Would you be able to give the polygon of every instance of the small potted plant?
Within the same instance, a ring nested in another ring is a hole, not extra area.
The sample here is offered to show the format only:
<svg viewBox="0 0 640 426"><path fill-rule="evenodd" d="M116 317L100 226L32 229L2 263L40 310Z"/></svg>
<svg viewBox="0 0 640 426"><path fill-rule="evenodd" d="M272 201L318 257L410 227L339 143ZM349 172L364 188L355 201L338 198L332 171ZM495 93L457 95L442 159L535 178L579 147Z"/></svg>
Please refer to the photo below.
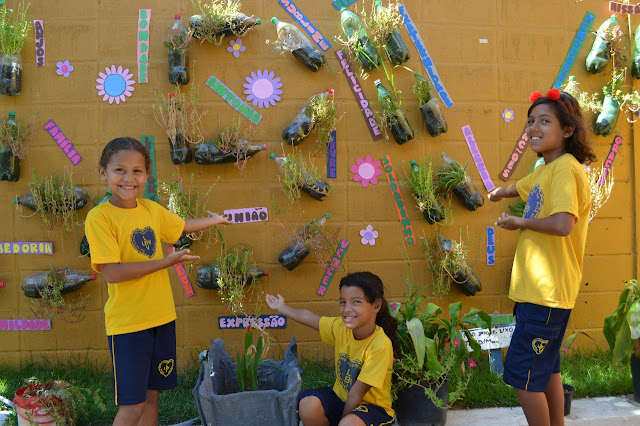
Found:
<svg viewBox="0 0 640 426"><path fill-rule="evenodd" d="M468 163L463 167L457 162L448 157L444 152L441 155L445 163L443 168L438 171L438 183L446 194L452 193L460 199L467 210L474 211L484 204L484 199L469 176L466 171Z"/></svg>
<svg viewBox="0 0 640 426"><path fill-rule="evenodd" d="M55 174L42 178L38 177L34 168L32 180L29 184L30 192L21 197L14 199L14 204L18 205L22 205L39 214L42 221L46 228L52 229L54 225L60 224L65 231L71 231L74 225L79 224L78 217L76 211L86 205L87 201L87 194L85 190L79 187L74 186L71 173L65 173L63 176Z"/></svg>
<svg viewBox="0 0 640 426"><path fill-rule="evenodd" d="M241 171L245 169L248 160L259 152L266 149L266 143L262 145L251 143L249 129L245 131L243 136L239 129L239 125L235 124L234 125L223 129L217 139L212 141L204 141L197 144L194 149L194 156L196 164L205 165L235 163L236 167Z"/></svg>
<svg viewBox="0 0 640 426"><path fill-rule="evenodd" d="M477 291L481 291L482 287L480 279L474 271L467 259L467 249L462 242L462 237L460 242L444 238L439 233L430 238L421 238L423 251L426 261L427 267L434 277L433 292L434 296L439 299L445 296L449 293L451 281L458 284L466 296L471 296L475 295Z"/></svg>
<svg viewBox="0 0 640 426"><path fill-rule="evenodd" d="M400 65L410 59L410 53L399 31L404 25L403 18L398 9L399 3L391 4L387 7L383 6L381 0L376 0L372 6L371 18L365 20L376 47L382 47L386 51L389 61L394 65Z"/></svg>
<svg viewBox="0 0 640 426"><path fill-rule="evenodd" d="M413 191L413 195L417 203L419 209L429 224L439 223L446 218L446 211L440 202L436 184L434 182L432 170L432 162L430 157L424 156L419 166L414 159L410 161L411 169L409 183Z"/></svg>
<svg viewBox="0 0 640 426"><path fill-rule="evenodd" d="M279 254L278 260L283 266L289 270L295 269L309 254L313 252L324 267L325 262L319 253L325 253L335 247L335 237L327 235L324 228L327 220L332 216L327 212L324 215L307 223L298 233L291 234L289 230L283 226L283 232L290 235L289 242L289 246Z"/></svg>
<svg viewBox="0 0 640 426"><path fill-rule="evenodd" d="M31 27L31 21L27 13L30 3L25 4L22 0L15 9L9 9L6 4L0 5L0 46L2 50L2 54L0 57L0 94L5 94L11 96L15 96L19 94L21 90L22 76L22 60L20 52L24 45L28 33Z"/></svg>
<svg viewBox="0 0 640 426"><path fill-rule="evenodd" d="M418 424L441 425L446 424L447 408L462 396L470 380L470 375L466 367L474 367L482 349L469 332L470 327L490 329L491 319L486 312L473 308L466 313L462 313L462 302L450 303L446 315L441 318L442 308L429 302L425 307L422 301L425 288L413 286L410 281L402 277L408 286L402 303L392 306L391 313L398 322L397 336L401 354L394 360L393 375L392 396L397 417L399 424ZM455 389L448 389L450 376L458 378ZM474 351L469 353L465 339Z"/></svg>
<svg viewBox="0 0 640 426"><path fill-rule="evenodd" d="M292 203L300 199L301 191L306 193L315 200L321 201L331 192L332 188L327 182L320 179L320 175L311 163L309 167L305 161L304 157L300 152L289 157L277 157L275 153L271 153L270 158L277 162L282 172L281 184L288 199Z"/></svg>
<svg viewBox="0 0 640 426"><path fill-rule="evenodd" d="M188 48L192 35L190 31L186 31L181 22L181 14L176 14L174 24L169 30L167 37L164 43L168 51L168 62L169 66L168 77L171 84L183 85L188 84L190 77L188 66L189 63Z"/></svg>
<svg viewBox="0 0 640 426"><path fill-rule="evenodd" d="M635 278L627 282L619 298L619 303L615 311L604 319L603 332L611 350L613 364L617 369L622 365L630 364L631 368L634 396L635 402L640 402L640 286Z"/></svg>
<svg viewBox="0 0 640 426"><path fill-rule="evenodd" d="M448 127L443 115L438 99L432 96L430 81L426 78L421 76L420 72L415 72L414 76L416 80L413 86L413 91L418 99L421 112L428 131L431 136L434 137L447 132Z"/></svg>
<svg viewBox="0 0 640 426"><path fill-rule="evenodd" d="M83 411L89 397L91 398L91 402L104 412L106 408L97 391L77 386L69 382L58 380L51 380L41 381L33 377L26 380L27 385L17 390L13 401L18 418L18 424L34 424L61 425L73 426L78 424L78 413Z"/></svg>
<svg viewBox="0 0 640 426"><path fill-rule="evenodd" d="M254 19L240 12L241 1L237 0L208 0L208 2L201 0L192 0L193 7L197 13L190 18L190 28L195 38L215 44L219 46L224 36L241 36L245 34L256 25L261 25L261 18Z"/></svg>
<svg viewBox="0 0 640 426"><path fill-rule="evenodd" d="M35 131L34 120L33 117L30 123L24 126L16 119L16 115L14 111L10 111L8 119L0 122L0 181L4 180L14 182L18 181L20 174L20 160L26 158L28 152L29 144Z"/></svg>
<svg viewBox="0 0 640 426"><path fill-rule="evenodd" d="M165 129L171 148L170 152L171 160L175 165L190 163L193 159L190 145L200 143L204 140L200 123L206 111L201 113L197 107L197 98L195 92L195 86L192 87L189 98L176 86L175 92L170 94L166 97L158 92L156 95L156 101L154 105L154 115L157 122Z"/></svg>
<svg viewBox="0 0 640 426"><path fill-rule="evenodd" d="M281 137L294 147L299 144L315 129L318 133L318 151L325 150L330 138L330 134L336 127L338 121L337 114L337 109L334 104L334 93L333 89L328 89L324 92L313 96L309 98L301 110L292 121L284 130Z"/></svg>

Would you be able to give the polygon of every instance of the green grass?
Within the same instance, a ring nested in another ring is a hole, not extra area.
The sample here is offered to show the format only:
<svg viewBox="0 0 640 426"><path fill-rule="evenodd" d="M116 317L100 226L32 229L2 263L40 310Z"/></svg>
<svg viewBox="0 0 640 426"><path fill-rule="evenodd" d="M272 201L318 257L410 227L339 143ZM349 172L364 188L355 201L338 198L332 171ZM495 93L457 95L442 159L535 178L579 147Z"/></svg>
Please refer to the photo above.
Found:
<svg viewBox="0 0 640 426"><path fill-rule="evenodd" d="M82 358L73 358L63 362L41 362L37 364L26 361L19 369L0 364L0 395L12 400L16 390L23 386L23 379L34 376L43 380L55 378L74 382L76 385L93 389L97 388L100 396L107 407L107 411L101 412L94 406L89 404L86 408L86 412L80 414L78 423L84 425L110 425L117 411L112 401L111 373L109 366L100 365ZM633 393L630 370L627 366L619 371L612 368L609 353L600 351L588 353L574 352L565 357L562 366L563 381L575 387L574 398L630 394ZM504 383L500 377L490 372L489 368L488 355L484 352L473 372L473 377L463 398L456 403L454 408L477 408L501 406L519 406L514 389ZM194 363L178 375L178 388L162 393L160 401L159 424L168 425L183 422L198 416L194 400L191 391L196 381L200 367ZM302 389L333 385L335 378L333 362L315 359L301 359L300 364L304 371L302 378Z"/></svg>

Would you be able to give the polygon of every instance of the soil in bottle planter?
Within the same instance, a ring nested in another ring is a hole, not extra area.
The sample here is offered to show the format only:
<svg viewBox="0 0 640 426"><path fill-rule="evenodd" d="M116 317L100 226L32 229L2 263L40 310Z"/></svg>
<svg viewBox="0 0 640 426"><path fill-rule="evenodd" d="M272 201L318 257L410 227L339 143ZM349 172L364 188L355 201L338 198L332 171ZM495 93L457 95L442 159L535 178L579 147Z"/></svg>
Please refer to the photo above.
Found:
<svg viewBox="0 0 640 426"><path fill-rule="evenodd" d="M280 21L275 16L270 21L276 25L277 33L280 42L288 50L310 70L316 73L326 62L326 58L321 51L315 48L311 42L295 25Z"/></svg>
<svg viewBox="0 0 640 426"><path fill-rule="evenodd" d="M429 224L433 224L442 221L445 217L444 209L438 198L437 194L434 186L432 194L418 194L414 193L414 196L419 203L423 203L425 207L422 211L422 214ZM418 178L418 174L422 173L423 169L417 164L415 160L410 160L411 170L411 175L412 179Z"/></svg>
<svg viewBox="0 0 640 426"><path fill-rule="evenodd" d="M12 55L4 54L0 56L0 94L5 94L11 96L15 96L19 94L21 90L22 76L22 59L19 53L17 53Z"/></svg>
<svg viewBox="0 0 640 426"><path fill-rule="evenodd" d="M464 172L464 179L459 183L451 188L451 192L460 199L466 209L470 211L474 211L484 204L484 199L471 179L465 171ZM441 155L445 163L444 167L439 173L441 180L443 177L443 173L450 172L453 170L464 170L460 164L450 158L443 152Z"/></svg>
<svg viewBox="0 0 640 426"><path fill-rule="evenodd" d="M368 72L381 65L382 61L379 53L371 42L369 37L360 18L352 11L342 8L341 13L341 25L344 33L349 40L357 36L357 41L355 46L356 52L356 56L364 69Z"/></svg>
<svg viewBox="0 0 640 426"><path fill-rule="evenodd" d="M632 77L636 79L640 79L640 24L635 32L635 43L633 51L633 56L631 69L631 73Z"/></svg>
<svg viewBox="0 0 640 426"><path fill-rule="evenodd" d="M188 46L182 46L187 37L186 29L181 25L181 15L176 13L174 24L170 32L173 46L168 48L168 55L169 71L168 76L170 84L177 84L184 85L188 83L190 79L188 68L188 64L189 60L188 55Z"/></svg>
<svg viewBox="0 0 640 426"><path fill-rule="evenodd" d="M195 163L203 165L208 165L230 163L236 162L239 157L242 158L245 156L249 158L255 155L259 152L266 149L266 144L262 144L262 145L250 143L246 144L246 150L241 152L236 148L228 152L225 152L217 146L215 141L205 141L196 145L194 151Z"/></svg>
<svg viewBox="0 0 640 426"><path fill-rule="evenodd" d="M321 201L326 197L331 189L330 185L325 181L321 180L317 180L310 178L305 178L304 182L299 183L299 187L302 191L306 193L314 199ZM284 173L284 166L287 161L289 161L288 158L276 156L275 153L271 153L270 158L277 162L281 169Z"/></svg>
<svg viewBox="0 0 640 426"><path fill-rule="evenodd" d="M278 260L287 270L292 270L298 266L306 257L310 252L309 248L304 243L301 239L311 239L319 233L326 223L327 219L331 216L329 213L325 213L321 218L311 220L298 234L299 239L290 245L279 255Z"/></svg>
<svg viewBox="0 0 640 426"><path fill-rule="evenodd" d="M74 205L74 209L77 210L85 206L87 202L87 194L85 190L78 187L74 187L73 192ZM21 197L13 199L14 204L19 204L23 205L33 211L38 212L33 193L29 192ZM67 191L71 188L65 186L63 190Z"/></svg>
<svg viewBox="0 0 640 426"><path fill-rule="evenodd" d="M375 80L374 84L375 84L378 90L378 98L381 108L387 119L387 124L389 127L394 138L398 144L402 144L414 138L414 132L407 119L403 110L397 104L392 94L381 84L380 80Z"/></svg>
<svg viewBox="0 0 640 426"><path fill-rule="evenodd" d="M426 126L429 133L432 137L435 137L442 133L447 133L448 127L442 112L438 99L432 96L431 95L431 88L429 80L421 76L417 71L414 75L416 79L416 85L422 86L429 94L429 98L425 101L421 99L420 102L420 109Z"/></svg>
<svg viewBox="0 0 640 426"><path fill-rule="evenodd" d="M457 265L458 269L453 276L453 281L458 284L465 295L471 296L475 295L477 291L481 291L482 287L480 279L474 271L473 268L465 258L462 265ZM449 252L453 249L453 242L449 239L444 238L440 235L438 235L438 243L441 250Z"/></svg>
<svg viewBox="0 0 640 426"><path fill-rule="evenodd" d="M190 144L185 139L182 134L178 133L175 138L175 143L171 143L170 138L169 141L171 146L170 151L170 155L172 163L176 165L182 164L186 164L192 162L193 158L192 152L190 148Z"/></svg>
<svg viewBox="0 0 640 426"><path fill-rule="evenodd" d="M67 268L63 269L57 269L54 271L47 271L34 273L24 277L22 289L27 297L36 298L41 298L40 292L48 285L48 279L53 272L56 278L64 279L65 283L61 293L64 294L72 292L78 289L91 280L96 280L96 275L94 274L88 275L76 270Z"/></svg>
<svg viewBox="0 0 640 426"><path fill-rule="evenodd" d="M20 158L15 155L8 141L0 140L0 181L5 181L18 182L20 175ZM8 118L5 122L6 130L11 133L11 137L15 140L17 140L19 136L19 124L15 117L15 112L10 110Z"/></svg>
<svg viewBox="0 0 640 426"><path fill-rule="evenodd" d="M224 26L213 34L215 36L242 36L252 28L257 25L261 25L261 19L256 17L256 19L249 17L242 13L238 13L230 22L226 22ZM194 38L199 39L204 39L207 37L208 31L203 31L203 26L206 27L202 15L194 15L190 17L189 24Z"/></svg>
<svg viewBox="0 0 640 426"><path fill-rule="evenodd" d="M287 141L290 145L295 146L301 143L310 133L313 129L313 124L310 115L309 106L314 98L327 97L328 90L320 94L314 95L308 99L301 110L287 127L283 131L282 136L283 140Z"/></svg>
<svg viewBox="0 0 640 426"><path fill-rule="evenodd" d="M615 13L610 18L605 21L599 28L597 32L591 49L586 59L586 70L594 74L603 72L606 68L611 58L610 47L610 43L607 42L604 37L606 32L611 30L618 25Z"/></svg>
<svg viewBox="0 0 640 426"><path fill-rule="evenodd" d="M387 36L384 47L391 63L395 65L399 65L409 60L410 58L410 52L398 30L395 30ZM376 10L378 14L386 12L387 8L383 6L380 0L375 1Z"/></svg>
<svg viewBox="0 0 640 426"><path fill-rule="evenodd" d="M219 288L218 280L219 276L219 271L217 263L211 263L209 264L204 264L197 268L197 286L206 289L218 290ZM249 286L263 276L268 276L269 274L268 270L262 270L251 267L247 272L247 278L243 286Z"/></svg>
<svg viewBox="0 0 640 426"><path fill-rule="evenodd" d="M612 132L615 127L620 111L620 102L611 98L611 96L605 96L603 103L602 109L599 114L596 115L594 125L594 133L598 135L607 136Z"/></svg>

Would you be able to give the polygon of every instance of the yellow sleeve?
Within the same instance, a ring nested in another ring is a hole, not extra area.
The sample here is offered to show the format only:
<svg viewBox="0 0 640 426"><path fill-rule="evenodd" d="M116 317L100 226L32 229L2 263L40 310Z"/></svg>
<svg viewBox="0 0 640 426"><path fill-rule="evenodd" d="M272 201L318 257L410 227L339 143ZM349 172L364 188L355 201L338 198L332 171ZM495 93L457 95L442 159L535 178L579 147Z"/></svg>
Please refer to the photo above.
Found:
<svg viewBox="0 0 640 426"><path fill-rule="evenodd" d="M572 214L577 220L579 212L579 207L578 192L583 193L577 189L578 181L577 170L575 170L569 165L566 167L559 167L555 169L553 177L551 181L551 188L552 208L549 214L550 216L557 213L564 212Z"/></svg>
<svg viewBox="0 0 640 426"><path fill-rule="evenodd" d="M121 263L121 254L117 239L116 233L111 224L103 215L95 213L93 210L88 213L85 223L85 234L89 243L91 254L91 266L95 271L100 272L98 265L110 263Z"/></svg>
<svg viewBox="0 0 640 426"><path fill-rule="evenodd" d="M341 319L337 317L321 317L319 324L319 330L321 337L323 343L333 346L335 346L335 331L336 321Z"/></svg>
<svg viewBox="0 0 640 426"><path fill-rule="evenodd" d="M363 363L362 368L358 376L358 380L375 388L382 389L388 372L393 367L393 350L391 344L391 342L386 339L380 339L380 342L375 345L367 356Z"/></svg>
<svg viewBox="0 0 640 426"><path fill-rule="evenodd" d="M185 225L185 220L170 211L159 204L152 201L151 203L154 207L154 212L157 216L159 226L156 228L159 234L158 236L160 240L171 244L175 243L180 237Z"/></svg>

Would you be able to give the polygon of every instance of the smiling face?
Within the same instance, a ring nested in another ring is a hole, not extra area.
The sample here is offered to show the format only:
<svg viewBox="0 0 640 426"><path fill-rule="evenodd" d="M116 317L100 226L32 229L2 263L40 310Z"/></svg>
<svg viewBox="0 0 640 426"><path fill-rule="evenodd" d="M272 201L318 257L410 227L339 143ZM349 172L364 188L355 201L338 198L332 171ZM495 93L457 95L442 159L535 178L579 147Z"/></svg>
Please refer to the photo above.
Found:
<svg viewBox="0 0 640 426"><path fill-rule="evenodd" d="M144 156L140 152L133 150L128 149L118 151L110 157L106 167L99 166L99 173L103 179L107 180L108 186L112 193L110 201L114 206L122 208L135 208L137 205L136 198L139 191L143 189L147 179L147 174Z"/></svg>
<svg viewBox="0 0 640 426"><path fill-rule="evenodd" d="M531 149L535 152L542 154L547 164L566 153L566 143L565 139L571 136L574 130L570 128L562 128L559 120L548 103L542 103L533 108L528 118L526 132L529 139Z"/></svg>
<svg viewBox="0 0 640 426"><path fill-rule="evenodd" d="M352 330L354 337L358 340L366 339L375 331L376 323L375 325L376 316L381 307L382 301L378 299L372 303L368 302L362 289L356 286L345 286L340 287L340 312L343 320L347 328Z"/></svg>

